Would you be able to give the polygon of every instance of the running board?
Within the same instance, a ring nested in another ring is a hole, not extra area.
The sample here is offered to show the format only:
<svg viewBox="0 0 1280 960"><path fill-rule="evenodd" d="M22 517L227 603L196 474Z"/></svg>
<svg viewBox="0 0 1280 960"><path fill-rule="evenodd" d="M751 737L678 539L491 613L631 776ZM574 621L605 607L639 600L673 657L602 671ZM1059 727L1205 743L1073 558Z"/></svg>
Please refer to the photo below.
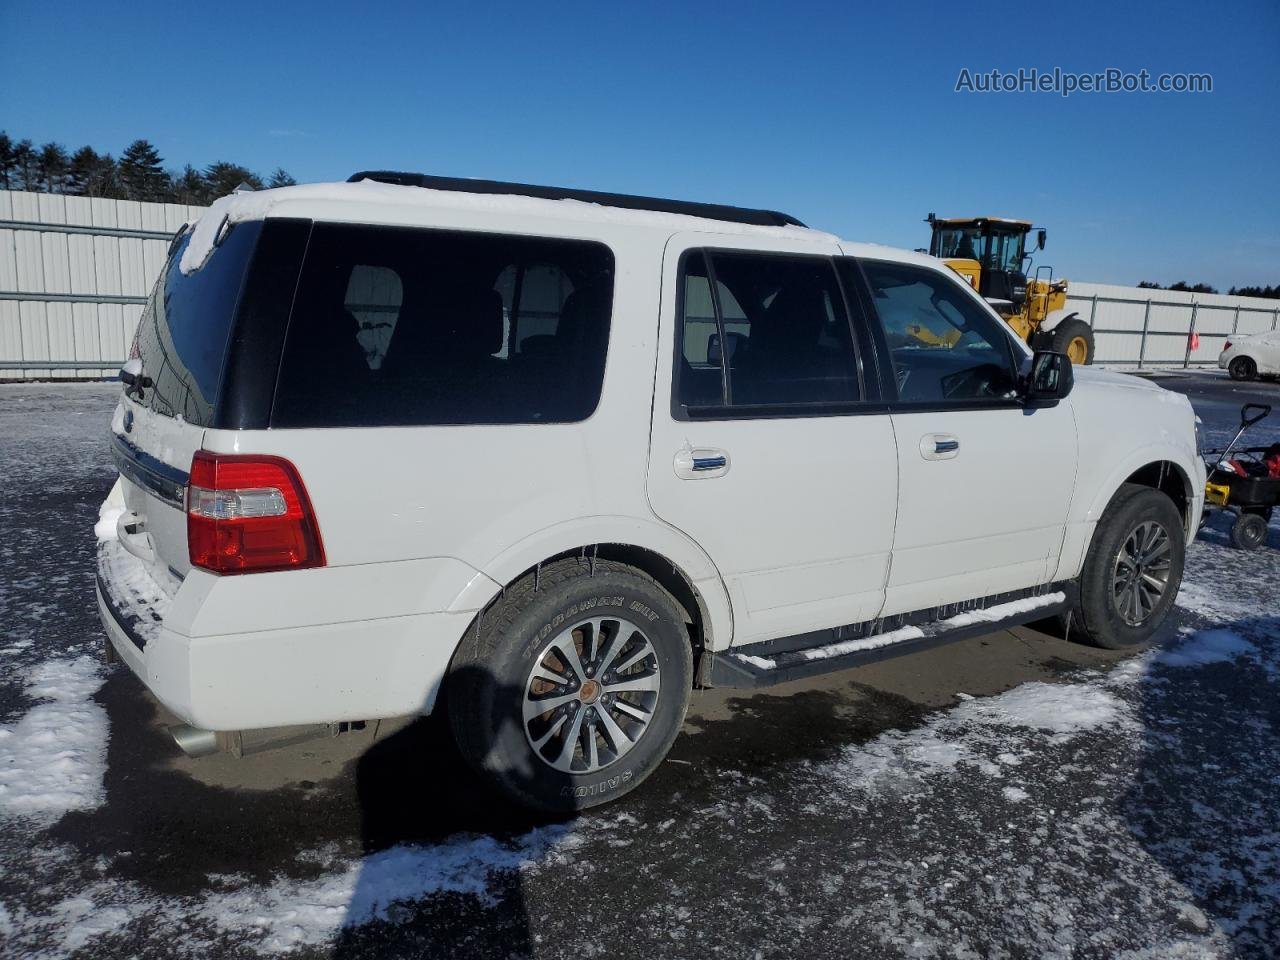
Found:
<svg viewBox="0 0 1280 960"><path fill-rule="evenodd" d="M807 634L801 637L751 644L716 653L710 667L710 686L736 688L759 688L886 660L1048 617L1071 609L1077 596L1075 583L1063 583L1032 591L1025 591L888 619ZM808 645L797 646L796 641L809 641Z"/></svg>

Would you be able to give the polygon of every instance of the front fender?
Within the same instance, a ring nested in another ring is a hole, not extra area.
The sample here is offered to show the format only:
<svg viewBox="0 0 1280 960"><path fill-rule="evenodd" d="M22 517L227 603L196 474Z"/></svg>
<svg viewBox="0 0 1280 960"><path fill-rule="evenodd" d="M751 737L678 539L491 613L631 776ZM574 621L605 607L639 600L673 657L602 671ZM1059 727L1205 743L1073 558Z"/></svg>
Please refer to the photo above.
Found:
<svg viewBox="0 0 1280 960"><path fill-rule="evenodd" d="M1121 460L1097 487L1082 521L1095 524L1126 480L1141 469L1153 463L1171 462L1178 470L1191 508L1186 519L1186 539L1189 544L1197 532L1204 501L1205 468L1195 451L1178 444L1152 443L1140 447Z"/></svg>

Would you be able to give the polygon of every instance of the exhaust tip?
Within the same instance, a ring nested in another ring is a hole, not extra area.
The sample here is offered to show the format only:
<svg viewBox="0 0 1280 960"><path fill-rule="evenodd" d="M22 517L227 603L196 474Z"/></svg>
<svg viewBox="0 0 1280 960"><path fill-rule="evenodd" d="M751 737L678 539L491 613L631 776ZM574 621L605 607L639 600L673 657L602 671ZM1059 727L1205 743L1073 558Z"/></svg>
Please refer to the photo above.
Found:
<svg viewBox="0 0 1280 960"><path fill-rule="evenodd" d="M196 758L210 755L219 751L218 735L215 731L205 730L186 724L180 724L169 727L169 732L177 746L189 757Z"/></svg>

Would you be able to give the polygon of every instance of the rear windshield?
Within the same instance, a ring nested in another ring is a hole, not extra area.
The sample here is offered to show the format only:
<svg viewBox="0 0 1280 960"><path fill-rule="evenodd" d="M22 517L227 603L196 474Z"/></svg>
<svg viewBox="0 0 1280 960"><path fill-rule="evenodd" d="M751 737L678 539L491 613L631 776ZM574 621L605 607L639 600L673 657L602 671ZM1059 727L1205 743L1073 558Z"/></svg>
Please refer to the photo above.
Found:
<svg viewBox="0 0 1280 960"><path fill-rule="evenodd" d="M190 233L176 246L143 312L137 332L136 347L145 375L153 381L152 389L144 392L144 403L165 416L179 416L198 427L211 425L228 344L243 280L262 227L260 220L232 226L201 269L187 276L178 269L182 253L190 239Z"/></svg>
<svg viewBox="0 0 1280 960"><path fill-rule="evenodd" d="M464 232L316 223L312 231L285 342L271 421L277 427L567 422L583 420L593 412L600 397L613 295L614 263L610 249L596 242Z"/></svg>

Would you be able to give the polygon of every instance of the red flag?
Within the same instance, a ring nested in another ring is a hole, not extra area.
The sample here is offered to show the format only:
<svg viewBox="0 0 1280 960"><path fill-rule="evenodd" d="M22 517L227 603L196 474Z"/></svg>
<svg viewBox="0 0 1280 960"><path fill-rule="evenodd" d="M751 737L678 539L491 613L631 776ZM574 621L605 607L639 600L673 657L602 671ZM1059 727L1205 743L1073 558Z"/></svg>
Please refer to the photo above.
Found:
<svg viewBox="0 0 1280 960"><path fill-rule="evenodd" d="M1200 345L1200 337L1198 332L1193 330L1190 334L1189 339L1189 347L1191 351L1195 351L1199 349Z"/></svg>

